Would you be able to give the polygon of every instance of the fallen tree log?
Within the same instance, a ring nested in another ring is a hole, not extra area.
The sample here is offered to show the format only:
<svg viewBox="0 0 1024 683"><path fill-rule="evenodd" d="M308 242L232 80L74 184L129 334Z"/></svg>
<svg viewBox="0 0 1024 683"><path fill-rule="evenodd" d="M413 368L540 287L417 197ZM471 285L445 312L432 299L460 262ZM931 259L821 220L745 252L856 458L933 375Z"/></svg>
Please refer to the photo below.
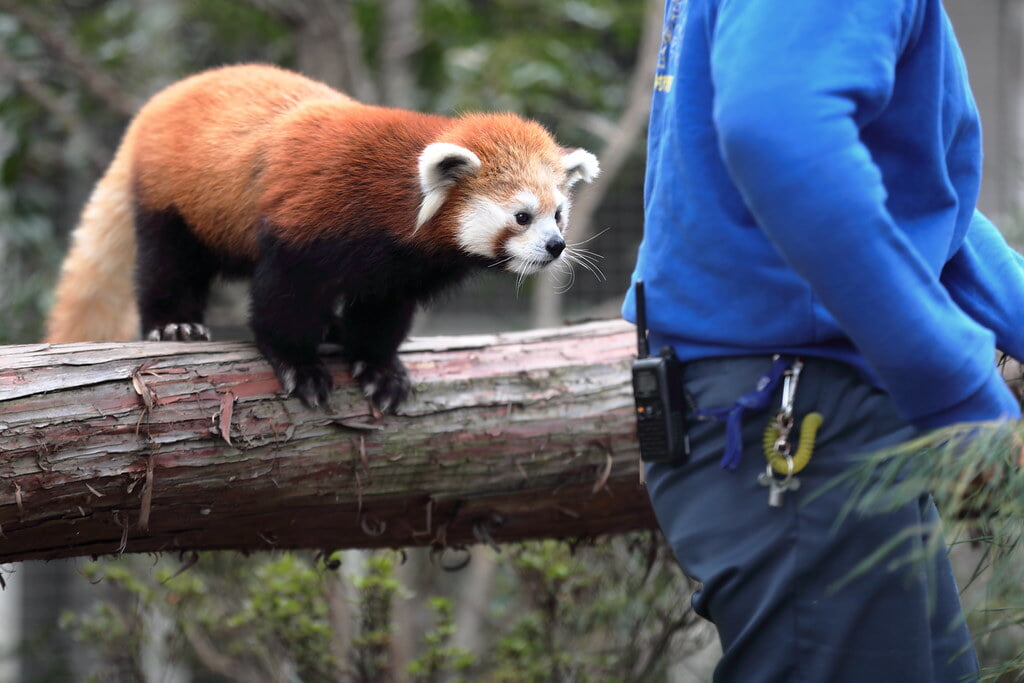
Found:
<svg viewBox="0 0 1024 683"><path fill-rule="evenodd" d="M374 416L340 361L329 362L336 383L331 413L307 410L295 399L283 400L271 369L247 343L104 343L0 347L0 562L115 553L217 549L336 548L493 543L543 537L583 537L655 526L645 493L639 483L628 365L634 351L632 328L617 321L522 333L415 339L402 348L417 392L397 416Z"/></svg>

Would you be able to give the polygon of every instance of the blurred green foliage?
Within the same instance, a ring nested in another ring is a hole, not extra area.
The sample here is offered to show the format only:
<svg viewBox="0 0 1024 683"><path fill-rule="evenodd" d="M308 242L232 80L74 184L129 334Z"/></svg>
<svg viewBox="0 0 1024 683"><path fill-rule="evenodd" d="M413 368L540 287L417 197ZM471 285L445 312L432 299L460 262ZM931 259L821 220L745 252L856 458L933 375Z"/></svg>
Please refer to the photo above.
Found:
<svg viewBox="0 0 1024 683"><path fill-rule="evenodd" d="M982 681L1024 681L1024 651L1021 628L1024 623L1024 472L1022 467L1024 428L1019 422L966 423L935 430L899 446L863 457L860 463L831 484L850 488L843 515L865 515L891 511L919 500L923 490L931 493L946 529L908 528L851 568L844 583L879 565L917 575L932 571L934 553L943 551L944 543L956 549L953 559L961 564L958 580L966 616L982 665ZM907 538L920 538L923 530L930 542L907 544ZM1010 383L1020 387L1021 376Z"/></svg>
<svg viewBox="0 0 1024 683"><path fill-rule="evenodd" d="M326 561L303 552L246 557L227 553L206 553L183 571L168 560L124 559L92 562L83 570L89 580L107 587L109 596L84 613L65 613L61 625L101 654L92 675L97 681L142 672L143 645L154 636L153 623L169 624L164 637L172 652L205 680L385 681L398 679L426 683L482 680L499 682L596 681L665 681L667 668L681 656L705 644L693 631L697 619L687 603L692 586L648 534L611 538L575 548L564 542L546 541L509 546L482 614L482 647L474 655L453 644L456 631L454 612L467 568L449 576L454 580L434 582L431 596L417 596L420 627L397 621L394 603L413 594L399 576L398 564L431 562L423 553L347 553L339 569L336 554ZM413 636L415 652L402 671L395 671L394 640Z"/></svg>
<svg viewBox="0 0 1024 683"><path fill-rule="evenodd" d="M408 672L413 683L435 683L439 681L448 681L457 682L470 679L465 678L464 674L474 666L476 660L472 654L450 643L456 633L456 625L453 618L454 601L446 597L433 597L427 602L434 618L434 625L424 636L421 649L422 653L409 664Z"/></svg>

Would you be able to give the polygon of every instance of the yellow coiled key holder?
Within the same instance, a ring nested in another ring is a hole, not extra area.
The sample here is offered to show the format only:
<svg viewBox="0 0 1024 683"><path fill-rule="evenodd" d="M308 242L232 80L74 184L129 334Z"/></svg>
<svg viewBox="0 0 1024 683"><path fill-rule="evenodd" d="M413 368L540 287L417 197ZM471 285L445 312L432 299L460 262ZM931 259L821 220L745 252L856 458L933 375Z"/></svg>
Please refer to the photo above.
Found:
<svg viewBox="0 0 1024 683"><path fill-rule="evenodd" d="M780 429L776 420L770 421L766 427L763 439L763 450L766 458L773 471L781 475L789 477L801 471L808 463L813 453L817 432L823 422L823 415L818 412L811 412L804 416L800 424L800 432L796 452L790 455L788 442L784 439L780 439Z"/></svg>

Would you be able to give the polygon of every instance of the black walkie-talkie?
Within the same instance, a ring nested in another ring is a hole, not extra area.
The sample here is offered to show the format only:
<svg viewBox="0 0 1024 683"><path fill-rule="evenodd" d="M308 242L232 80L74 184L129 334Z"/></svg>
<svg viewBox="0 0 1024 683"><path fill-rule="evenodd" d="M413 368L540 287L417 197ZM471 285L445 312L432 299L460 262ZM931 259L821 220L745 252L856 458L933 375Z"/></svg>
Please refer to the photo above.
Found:
<svg viewBox="0 0 1024 683"><path fill-rule="evenodd" d="M636 281L636 309L638 340L638 357L632 366L632 380L641 457L644 462L668 461L678 464L685 463L689 456L689 445L686 424L686 413L687 407L682 379L682 365L671 346L662 348L658 356L650 356L647 333L646 307L643 281Z"/></svg>

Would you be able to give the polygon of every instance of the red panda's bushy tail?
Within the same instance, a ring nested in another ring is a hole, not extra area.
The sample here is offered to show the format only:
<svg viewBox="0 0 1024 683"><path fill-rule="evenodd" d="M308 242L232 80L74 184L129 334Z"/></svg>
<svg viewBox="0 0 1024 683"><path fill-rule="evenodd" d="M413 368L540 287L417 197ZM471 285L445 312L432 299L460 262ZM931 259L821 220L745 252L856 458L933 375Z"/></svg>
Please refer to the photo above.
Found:
<svg viewBox="0 0 1024 683"><path fill-rule="evenodd" d="M91 194L71 239L70 251L63 262L55 295L55 301L47 321L46 341L53 343L81 341L119 341L135 339L139 334L133 282L135 240L128 144L122 144L110 166Z"/></svg>

